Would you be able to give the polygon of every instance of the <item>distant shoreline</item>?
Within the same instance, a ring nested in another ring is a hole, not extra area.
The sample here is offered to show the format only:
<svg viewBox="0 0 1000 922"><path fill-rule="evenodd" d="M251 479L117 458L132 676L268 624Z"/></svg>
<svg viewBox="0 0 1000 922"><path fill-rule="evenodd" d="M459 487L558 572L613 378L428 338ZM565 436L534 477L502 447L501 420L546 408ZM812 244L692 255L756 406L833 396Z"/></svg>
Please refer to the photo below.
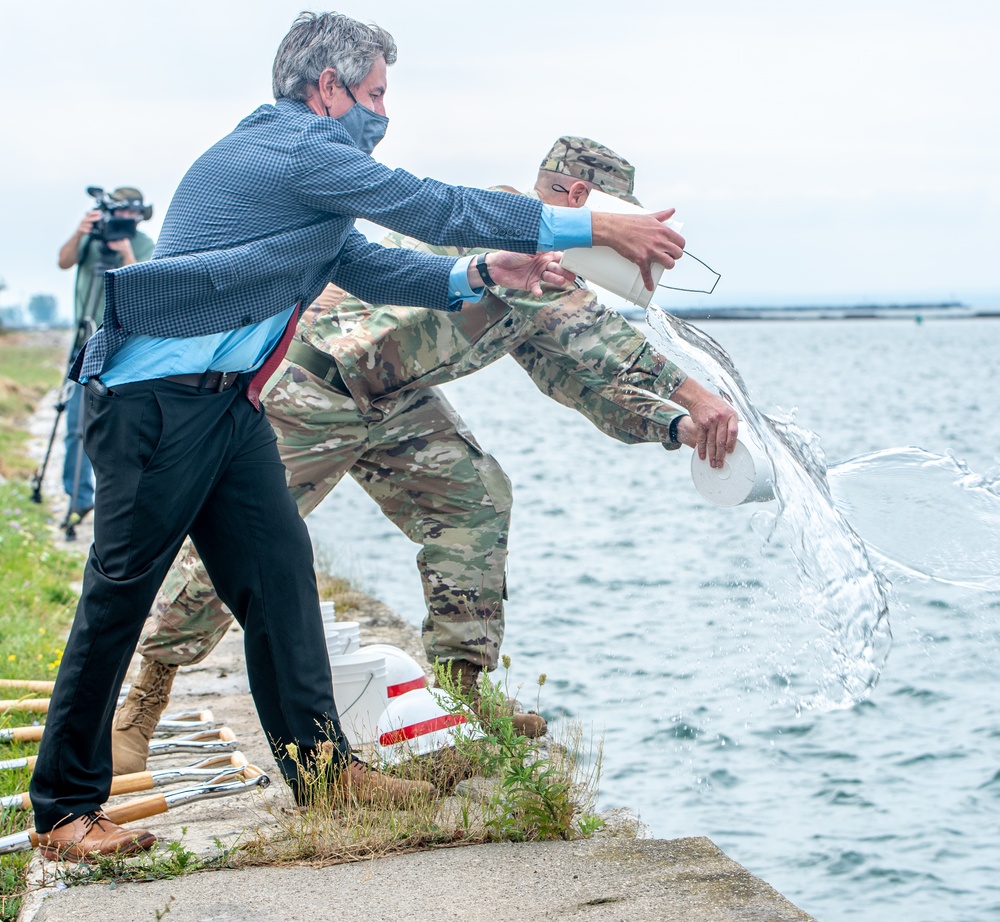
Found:
<svg viewBox="0 0 1000 922"><path fill-rule="evenodd" d="M679 307L670 309L669 313L677 317L688 320L829 320L855 319L903 319L921 321L925 319L951 319L1000 318L1000 309L980 309L971 307L960 302L883 304L769 307ZM645 309L629 306L618 309L628 319L645 319Z"/></svg>

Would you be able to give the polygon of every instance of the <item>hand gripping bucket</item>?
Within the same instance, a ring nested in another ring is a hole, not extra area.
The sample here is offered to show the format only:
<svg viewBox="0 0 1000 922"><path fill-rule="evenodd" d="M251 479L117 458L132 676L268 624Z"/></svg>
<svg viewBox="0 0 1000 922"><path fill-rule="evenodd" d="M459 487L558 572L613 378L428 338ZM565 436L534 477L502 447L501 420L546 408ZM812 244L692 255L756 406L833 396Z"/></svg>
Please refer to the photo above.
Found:
<svg viewBox="0 0 1000 922"><path fill-rule="evenodd" d="M454 699L441 689L430 689L425 687L413 690L396 697L390 702L378 720L376 744L376 752L385 763L397 765L415 756L424 756L439 750L454 746L458 738L473 739L483 737L482 733L465 712L452 713Z"/></svg>
<svg viewBox="0 0 1000 922"><path fill-rule="evenodd" d="M582 276L590 282L642 307L648 307L654 292L645 288L640 268L608 246L597 246L588 248L569 248L564 251L561 261L562 267ZM588 195L587 206L592 211L638 215L649 214L649 210L595 189ZM664 266L653 263L651 269L654 285L658 285L664 271ZM667 221L668 225L680 230L679 222Z"/></svg>
<svg viewBox="0 0 1000 922"><path fill-rule="evenodd" d="M343 731L352 746L358 747L375 742L377 722L388 704L386 685L386 662L383 654L360 652L330 657L334 696Z"/></svg>
<svg viewBox="0 0 1000 922"><path fill-rule="evenodd" d="M427 687L428 683L425 673L417 661L402 649L389 644L379 643L362 646L362 651L378 653L385 657L387 672L387 695L390 700L412 690Z"/></svg>

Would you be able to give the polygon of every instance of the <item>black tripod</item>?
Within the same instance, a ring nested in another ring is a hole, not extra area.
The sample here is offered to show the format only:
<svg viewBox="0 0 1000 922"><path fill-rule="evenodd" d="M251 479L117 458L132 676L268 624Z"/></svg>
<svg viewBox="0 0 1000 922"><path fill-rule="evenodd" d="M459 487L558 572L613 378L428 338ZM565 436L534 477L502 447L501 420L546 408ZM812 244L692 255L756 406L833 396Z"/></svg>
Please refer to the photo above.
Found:
<svg viewBox="0 0 1000 922"><path fill-rule="evenodd" d="M69 378L69 373L78 355L95 331L96 325L91 313L93 296L106 271L116 268L116 254L102 242L99 260L92 268L86 296L83 304L84 316L80 318L67 363L67 372L59 393L59 399L55 407L56 417L42 464L32 478L32 502L42 503L42 485L61 417L66 410L78 384ZM74 461L73 485L67 514L60 527L64 529L66 540L76 540L76 526L83 517L76 509L83 469L83 412L77 414L75 431L76 441L76 455ZM86 258L87 251L85 249L80 261Z"/></svg>

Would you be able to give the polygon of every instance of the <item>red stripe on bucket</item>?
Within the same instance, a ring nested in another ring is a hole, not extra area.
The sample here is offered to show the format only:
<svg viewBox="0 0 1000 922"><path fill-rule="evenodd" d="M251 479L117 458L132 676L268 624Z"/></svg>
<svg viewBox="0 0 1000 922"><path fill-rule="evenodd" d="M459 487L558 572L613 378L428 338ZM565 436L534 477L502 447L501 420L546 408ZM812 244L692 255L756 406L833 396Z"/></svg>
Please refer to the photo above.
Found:
<svg viewBox="0 0 1000 922"><path fill-rule="evenodd" d="M379 738L380 745L387 746L399 743L440 730L459 725L467 722L466 716L458 714L446 714L427 720L418 722L414 724L381 734Z"/></svg>
<svg viewBox="0 0 1000 922"><path fill-rule="evenodd" d="M406 682L387 686L387 697L391 698L396 697L409 691L428 686L426 677L423 676Z"/></svg>

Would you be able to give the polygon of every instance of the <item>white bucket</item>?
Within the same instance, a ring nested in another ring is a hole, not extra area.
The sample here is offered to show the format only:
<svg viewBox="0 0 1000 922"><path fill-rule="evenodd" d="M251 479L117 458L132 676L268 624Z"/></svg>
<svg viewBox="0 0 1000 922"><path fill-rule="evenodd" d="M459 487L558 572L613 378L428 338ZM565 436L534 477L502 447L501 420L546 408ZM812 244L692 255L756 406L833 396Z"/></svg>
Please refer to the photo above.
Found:
<svg viewBox="0 0 1000 922"><path fill-rule="evenodd" d="M328 600L320 600L321 617L329 655L338 655L343 652L344 640L340 636L336 628L336 617L335 602Z"/></svg>
<svg viewBox="0 0 1000 922"><path fill-rule="evenodd" d="M332 619L328 620L324 618L323 625L326 638L328 652L331 656L348 654L357 652L361 647L359 622L353 621L336 621Z"/></svg>
<svg viewBox="0 0 1000 922"><path fill-rule="evenodd" d="M607 290L643 308L648 307L654 291L646 288L639 267L609 247L598 246L589 248L570 248L565 251L560 263L562 267ZM653 264L651 268L654 285L658 285L664 271L663 265Z"/></svg>
<svg viewBox="0 0 1000 922"><path fill-rule="evenodd" d="M355 747L376 742L378 720L388 704L385 656L377 653L358 652L351 654L330 657L334 696L342 728L350 744Z"/></svg>
<svg viewBox="0 0 1000 922"><path fill-rule="evenodd" d="M766 502L774 499L774 479L770 463L765 452L750 438L738 441L732 454L727 454L722 468L712 468L707 459L701 461L696 450L692 452L691 471L693 481L700 494L716 505L727 507L754 502Z"/></svg>
<svg viewBox="0 0 1000 922"><path fill-rule="evenodd" d="M427 755L438 750L455 746L458 738L477 739L484 735L468 714L455 706L455 700L441 689L430 689L425 687L412 690L392 699L379 718L375 751L384 763L397 765L415 756Z"/></svg>
<svg viewBox="0 0 1000 922"><path fill-rule="evenodd" d="M326 638L327 652L329 657L344 655L346 652L346 646L348 639L347 635L335 631L330 632L326 632Z"/></svg>
<svg viewBox="0 0 1000 922"><path fill-rule="evenodd" d="M654 292L645 288L639 267L622 256L610 247L599 246L590 248L570 248L565 250L560 263L563 267L639 306L647 307ZM593 211L634 215L649 214L648 210L598 190L590 190L586 206ZM652 264L651 270L655 287L665 270L662 265ZM670 221L668 225L680 230L680 223Z"/></svg>
<svg viewBox="0 0 1000 922"><path fill-rule="evenodd" d="M390 700L415 689L428 687L428 683L426 675L417 660L403 650L390 644L380 643L362 646L362 652L377 652L385 657L387 670L387 695Z"/></svg>

